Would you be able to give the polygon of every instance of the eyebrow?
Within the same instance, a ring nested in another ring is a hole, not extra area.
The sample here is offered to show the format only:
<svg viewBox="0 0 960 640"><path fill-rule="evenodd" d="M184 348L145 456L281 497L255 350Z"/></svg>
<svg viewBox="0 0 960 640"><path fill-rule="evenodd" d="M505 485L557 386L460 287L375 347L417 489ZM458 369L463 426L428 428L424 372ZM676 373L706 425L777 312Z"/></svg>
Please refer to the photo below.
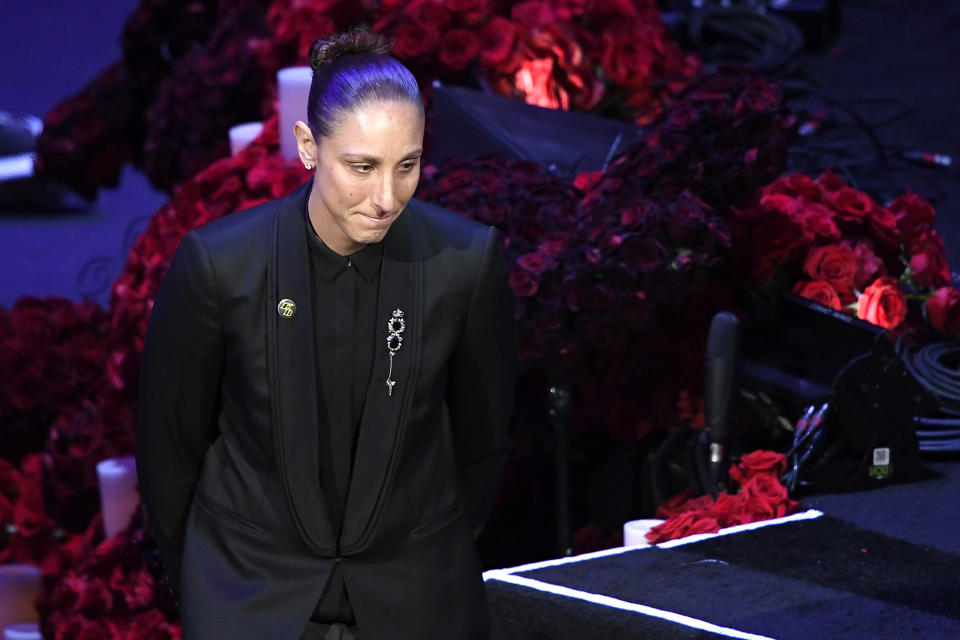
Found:
<svg viewBox="0 0 960 640"><path fill-rule="evenodd" d="M358 161L370 164L377 165L382 162L381 158L367 154L347 152L342 152L339 157L349 160ZM401 161L405 161L422 156L422 149L416 149L402 158Z"/></svg>

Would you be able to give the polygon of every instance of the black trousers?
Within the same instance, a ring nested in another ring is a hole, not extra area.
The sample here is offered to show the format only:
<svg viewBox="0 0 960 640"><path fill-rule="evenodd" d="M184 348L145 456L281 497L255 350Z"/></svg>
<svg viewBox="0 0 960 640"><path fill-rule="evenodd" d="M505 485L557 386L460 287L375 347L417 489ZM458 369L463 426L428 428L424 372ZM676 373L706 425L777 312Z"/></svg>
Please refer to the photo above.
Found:
<svg viewBox="0 0 960 640"><path fill-rule="evenodd" d="M326 624L317 622L309 621L299 640L359 640L356 626L347 626L341 623Z"/></svg>
<svg viewBox="0 0 960 640"><path fill-rule="evenodd" d="M343 579L341 566L335 565L327 584L315 607L310 620L302 635L300 640L354 640L358 637L352 609Z"/></svg>

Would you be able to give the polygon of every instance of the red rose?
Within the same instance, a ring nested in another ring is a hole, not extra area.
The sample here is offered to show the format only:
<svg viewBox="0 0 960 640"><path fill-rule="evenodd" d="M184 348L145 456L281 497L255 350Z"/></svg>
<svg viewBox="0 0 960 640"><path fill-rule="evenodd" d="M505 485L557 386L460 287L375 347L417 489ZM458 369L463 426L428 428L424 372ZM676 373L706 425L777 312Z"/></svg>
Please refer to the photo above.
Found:
<svg viewBox="0 0 960 640"><path fill-rule="evenodd" d="M517 260L517 264L522 268L534 275L539 275L553 266L553 261L547 256L539 252L532 252L520 256Z"/></svg>
<svg viewBox="0 0 960 640"><path fill-rule="evenodd" d="M784 454L767 450L756 450L742 456L739 462L730 469L731 477L747 479L758 473L771 473L778 476L786 470L786 459Z"/></svg>
<svg viewBox="0 0 960 640"><path fill-rule="evenodd" d="M651 544L655 544L683 537L690 528L699 519L695 512L688 511L680 514L667 520L663 523L652 528L645 536L647 541Z"/></svg>
<svg viewBox="0 0 960 640"><path fill-rule="evenodd" d="M511 17L514 22L526 28L531 29L552 24L556 22L559 16L557 10L552 2L531 0L526 2L522 2L513 6L511 10Z"/></svg>
<svg viewBox="0 0 960 640"><path fill-rule="evenodd" d="M448 9L458 14L464 24L473 25L479 22L487 16L491 10L491 0L446 0L445 3Z"/></svg>
<svg viewBox="0 0 960 640"><path fill-rule="evenodd" d="M479 61L485 66L490 67L502 73L511 74L518 69L523 59L515 45L517 38L517 28L514 23L500 16L493 16L480 32L479 37Z"/></svg>
<svg viewBox="0 0 960 640"><path fill-rule="evenodd" d="M910 261L910 268L913 280L919 287L930 288L943 287L951 283L951 272L944 251L933 245L928 245L923 251L913 256Z"/></svg>
<svg viewBox="0 0 960 640"><path fill-rule="evenodd" d="M858 269L857 257L853 250L846 244L836 244L812 248L805 259L804 270L811 279L818 280L823 280L830 283L843 301L852 301L854 297L853 290L854 282Z"/></svg>
<svg viewBox="0 0 960 640"><path fill-rule="evenodd" d="M863 221L875 206L869 196L864 193L849 187L842 187L830 196L830 202L837 212L837 219L842 222L853 223L859 223Z"/></svg>
<svg viewBox="0 0 960 640"><path fill-rule="evenodd" d="M909 191L897 198L890 204L889 210L894 214L898 228L907 245L920 235L933 229L935 211L931 204L924 197Z"/></svg>
<svg viewBox="0 0 960 640"><path fill-rule="evenodd" d="M618 23L622 23L622 21L637 17L638 13L635 3L628 0L592 0L589 4L589 17L591 22L602 25Z"/></svg>
<svg viewBox="0 0 960 640"><path fill-rule="evenodd" d="M780 177L774 182L764 188L764 193L781 193L793 196L801 196L813 202L819 201L821 196L821 187L808 176L804 174L795 173Z"/></svg>
<svg viewBox="0 0 960 640"><path fill-rule="evenodd" d="M713 503L713 499L708 495L701 496L697 497L695 493L690 489L686 489L670 498L656 509L656 517L664 519L668 519L680 514L690 511L710 508Z"/></svg>
<svg viewBox="0 0 960 640"><path fill-rule="evenodd" d="M822 196L827 196L843 188L848 186L846 182L841 179L828 169L821 174L816 180L817 185L820 187Z"/></svg>
<svg viewBox="0 0 960 640"><path fill-rule="evenodd" d="M858 301L857 316L862 319L887 329L892 329L898 326L904 319L907 313L907 303L905 295L898 285L895 279L888 277L881 277L872 283L861 295Z"/></svg>
<svg viewBox="0 0 960 640"><path fill-rule="evenodd" d="M793 264L804 255L809 244L813 238L812 234L794 221L790 216L777 210L767 209L751 209L741 210L733 207L734 218L730 221L734 247L752 247L751 251L739 252L739 257L747 262L746 267L754 284L762 286L769 282L777 267L787 264Z"/></svg>
<svg viewBox="0 0 960 640"><path fill-rule="evenodd" d="M446 32L441 39L439 57L440 61L452 70L462 70L476 57L480 47L477 37L471 31L464 29L453 29Z"/></svg>
<svg viewBox="0 0 960 640"><path fill-rule="evenodd" d="M603 33L604 48L602 58L602 68L612 82L630 89L642 89L650 82L651 68L654 62L654 54L647 44L649 40L634 31L623 30L618 36L611 29Z"/></svg>
<svg viewBox="0 0 960 640"><path fill-rule="evenodd" d="M925 307L929 324L949 337L960 332L960 291L952 287L941 287L925 301Z"/></svg>
<svg viewBox="0 0 960 640"><path fill-rule="evenodd" d="M799 282L794 286L793 290L796 294L825 306L832 308L838 311L842 309L842 303L834 287L828 282L824 280L815 280L813 281Z"/></svg>
<svg viewBox="0 0 960 640"><path fill-rule="evenodd" d="M392 53L401 60L413 60L430 55L436 48L440 38L436 26L415 21L409 21L401 25L395 33Z"/></svg>
<svg viewBox="0 0 960 640"><path fill-rule="evenodd" d="M861 289L877 278L886 275L886 268L882 260L875 255L868 240L862 240L857 242L853 252L857 255L858 264L858 268L854 283L856 289Z"/></svg>
<svg viewBox="0 0 960 640"><path fill-rule="evenodd" d="M450 14L444 3L437 0L413 0L404 8L404 12L413 20L423 25L431 26L439 31L443 30L450 24L451 18Z"/></svg>
<svg viewBox="0 0 960 640"><path fill-rule="evenodd" d="M889 210L875 205L869 213L867 217L868 226L874 238L888 247L895 249L899 247L899 234L895 217Z"/></svg>
<svg viewBox="0 0 960 640"><path fill-rule="evenodd" d="M581 191L586 192L598 184L603 177L603 171L593 171L591 172L581 172L574 178L573 185Z"/></svg>
<svg viewBox="0 0 960 640"><path fill-rule="evenodd" d="M828 208L819 204L801 200L801 207L795 212L795 218L815 236L823 241L834 243L840 240L842 234L833 219L835 214Z"/></svg>
<svg viewBox="0 0 960 640"><path fill-rule="evenodd" d="M907 251L910 256L934 250L942 251L944 247L944 243L942 238L936 230L930 229L914 237L907 245Z"/></svg>
<svg viewBox="0 0 960 640"><path fill-rule="evenodd" d="M786 194L773 192L775 193L765 193L761 195L760 204L762 207L774 209L795 218L798 212L802 209L803 203L798 199Z"/></svg>
<svg viewBox="0 0 960 640"><path fill-rule="evenodd" d="M538 283L529 272L519 267L515 267L511 271L509 282L511 288L517 297L529 297L535 295L538 289Z"/></svg>

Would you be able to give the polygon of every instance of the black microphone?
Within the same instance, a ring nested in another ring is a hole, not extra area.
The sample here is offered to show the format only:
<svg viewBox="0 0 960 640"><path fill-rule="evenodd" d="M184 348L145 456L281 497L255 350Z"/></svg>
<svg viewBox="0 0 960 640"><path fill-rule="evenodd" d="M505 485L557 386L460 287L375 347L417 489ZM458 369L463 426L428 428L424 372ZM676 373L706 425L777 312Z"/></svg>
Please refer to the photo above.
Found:
<svg viewBox="0 0 960 640"><path fill-rule="evenodd" d="M730 448L731 417L734 401L735 383L740 347L739 322L736 316L728 312L722 312L715 315L711 323L705 361L704 400L705 427L709 444L709 468L713 494L727 489Z"/></svg>

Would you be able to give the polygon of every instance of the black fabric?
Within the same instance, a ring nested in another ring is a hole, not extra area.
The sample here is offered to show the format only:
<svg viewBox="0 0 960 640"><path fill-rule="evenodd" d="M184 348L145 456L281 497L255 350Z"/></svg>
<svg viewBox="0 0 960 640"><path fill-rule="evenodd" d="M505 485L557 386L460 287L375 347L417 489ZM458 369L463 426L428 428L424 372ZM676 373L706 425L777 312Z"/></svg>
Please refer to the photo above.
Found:
<svg viewBox="0 0 960 640"><path fill-rule="evenodd" d="M353 461L356 431L361 419L365 393L372 371L375 335L375 316L383 244L368 245L349 256L339 255L324 244L314 231L306 206L304 216L311 270L310 274L315 335L315 358L319 381L318 400L320 440L319 463L321 483L329 497L330 517L338 536L342 526L342 512ZM326 587L311 617L315 622L354 624L354 617L340 564L335 564Z"/></svg>
<svg viewBox="0 0 960 640"><path fill-rule="evenodd" d="M519 573L523 577L675 613L725 627L784 640L816 638L902 638L911 636L927 638L960 638L960 556L886 536L825 515L817 519L777 525L666 549L651 548ZM543 629L557 626L557 610L536 610L544 594L511 586L509 600L504 584L490 580L491 613L497 637L535 637ZM588 618L604 625L595 637L640 638L691 638L689 627L658 633L652 627L663 622L635 612L633 632L621 633L620 613L612 614L605 607L569 598L567 616ZM522 622L512 614L518 609L528 612Z"/></svg>

